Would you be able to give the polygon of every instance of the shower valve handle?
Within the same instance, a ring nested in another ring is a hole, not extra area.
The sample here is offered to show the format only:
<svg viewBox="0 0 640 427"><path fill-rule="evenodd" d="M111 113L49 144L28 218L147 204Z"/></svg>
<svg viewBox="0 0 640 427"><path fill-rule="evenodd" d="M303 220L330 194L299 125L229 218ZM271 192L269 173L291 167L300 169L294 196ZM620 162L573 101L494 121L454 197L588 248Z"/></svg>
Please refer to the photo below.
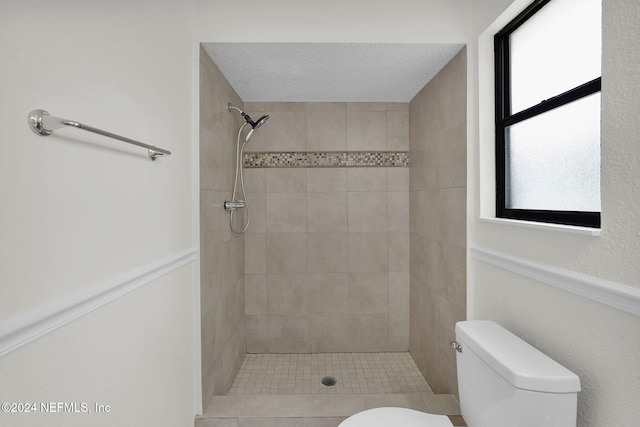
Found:
<svg viewBox="0 0 640 427"><path fill-rule="evenodd" d="M451 347L457 351L457 352L461 353L463 352L463 348L461 344L456 341L451 341L450 343Z"/></svg>
<svg viewBox="0 0 640 427"><path fill-rule="evenodd" d="M228 211L234 210L238 208L244 208L246 203L242 200L238 200L240 201L225 201L224 204L224 208L227 212Z"/></svg>

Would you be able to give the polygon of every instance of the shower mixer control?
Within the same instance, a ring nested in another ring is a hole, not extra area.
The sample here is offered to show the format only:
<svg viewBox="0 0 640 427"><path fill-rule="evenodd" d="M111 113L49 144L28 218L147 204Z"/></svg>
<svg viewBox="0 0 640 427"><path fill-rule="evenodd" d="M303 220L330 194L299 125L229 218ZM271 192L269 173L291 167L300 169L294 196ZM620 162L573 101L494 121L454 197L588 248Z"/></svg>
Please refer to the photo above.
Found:
<svg viewBox="0 0 640 427"><path fill-rule="evenodd" d="M245 208L245 201L240 200L238 201L225 201L224 204L224 208L227 212L228 211L234 210L240 208Z"/></svg>
<svg viewBox="0 0 640 427"><path fill-rule="evenodd" d="M457 352L461 353L463 352L463 348L461 344L460 344L456 341L451 341L450 343L451 347L457 351Z"/></svg>

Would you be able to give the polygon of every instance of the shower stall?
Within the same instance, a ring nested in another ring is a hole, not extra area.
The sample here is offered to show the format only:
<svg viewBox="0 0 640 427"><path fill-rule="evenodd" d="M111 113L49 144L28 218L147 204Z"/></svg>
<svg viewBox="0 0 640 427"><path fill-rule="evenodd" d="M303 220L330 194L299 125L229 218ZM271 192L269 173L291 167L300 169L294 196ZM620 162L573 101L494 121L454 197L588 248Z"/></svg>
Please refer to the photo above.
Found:
<svg viewBox="0 0 640 427"><path fill-rule="evenodd" d="M200 154L202 357L204 417L233 417L246 416L331 418L330 425L360 406L384 403L432 410L439 404L449 409L445 396L456 395L455 358L447 345L453 338L453 323L466 317L465 304L466 120L466 51L462 51L409 103L244 103L205 51L201 49L201 141ZM261 394L260 402L293 410L283 414L245 404L242 393ZM302 395L323 396L333 413L318 412ZM434 102L443 102L441 111L433 108Z"/></svg>

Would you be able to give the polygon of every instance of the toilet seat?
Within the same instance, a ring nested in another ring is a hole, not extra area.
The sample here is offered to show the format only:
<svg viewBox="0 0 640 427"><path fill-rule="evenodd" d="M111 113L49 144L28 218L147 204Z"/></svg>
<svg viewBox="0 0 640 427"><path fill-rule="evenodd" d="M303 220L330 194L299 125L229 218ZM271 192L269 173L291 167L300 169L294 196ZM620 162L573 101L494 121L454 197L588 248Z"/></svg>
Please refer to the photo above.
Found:
<svg viewBox="0 0 640 427"><path fill-rule="evenodd" d="M407 427L453 427L453 425L447 416L430 414L406 408L390 407L381 407L362 411L344 420L338 427L394 427L398 426Z"/></svg>

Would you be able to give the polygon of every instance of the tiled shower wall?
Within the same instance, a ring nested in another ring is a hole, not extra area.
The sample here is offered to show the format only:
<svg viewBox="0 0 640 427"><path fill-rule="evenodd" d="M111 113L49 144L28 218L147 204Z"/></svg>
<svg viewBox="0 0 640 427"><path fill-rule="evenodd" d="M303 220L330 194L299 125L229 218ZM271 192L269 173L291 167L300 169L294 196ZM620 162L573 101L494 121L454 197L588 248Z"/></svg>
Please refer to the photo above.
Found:
<svg viewBox="0 0 640 427"><path fill-rule="evenodd" d="M271 119L253 134L247 152L410 151L412 167L259 168L246 170L246 182L252 222L245 237L232 236L228 226L228 215L221 207L232 186L236 134L241 118L225 109L229 101L243 109L243 103L207 55L201 51L201 99L200 156L202 349L203 397L205 406L212 395L226 393L246 352L409 351L436 393L456 393L455 356L448 346L456 319L465 319L466 105L466 54L464 50L408 104L364 103L244 103L244 108L255 118L270 113Z"/></svg>
<svg viewBox="0 0 640 427"><path fill-rule="evenodd" d="M224 199L229 199L233 183L235 155L235 134L240 124L239 115L231 113L226 109L229 102L242 108L242 102L207 54L201 49L200 58L200 226L201 288L201 345L203 406L207 404L212 396L225 394L230 387L243 361L246 349L244 319L244 238L231 235L227 214L222 207Z"/></svg>
<svg viewBox="0 0 640 427"><path fill-rule="evenodd" d="M314 167L308 168L262 168L246 169L246 187L252 220L245 236L245 302L247 349L249 353L271 352L276 353L385 351L407 351L409 343L409 169L405 167ZM264 114L270 114L270 120L255 132L246 151L288 152L359 151L409 151L409 104L383 103L245 103L245 109L254 119Z"/></svg>
<svg viewBox="0 0 640 427"><path fill-rule="evenodd" d="M411 165L410 169L411 319L410 353L435 392L457 394L455 351L449 346L449 342L455 339L454 322L466 319L466 146L466 49L464 49L440 71L410 103L411 136L410 141Z"/></svg>

